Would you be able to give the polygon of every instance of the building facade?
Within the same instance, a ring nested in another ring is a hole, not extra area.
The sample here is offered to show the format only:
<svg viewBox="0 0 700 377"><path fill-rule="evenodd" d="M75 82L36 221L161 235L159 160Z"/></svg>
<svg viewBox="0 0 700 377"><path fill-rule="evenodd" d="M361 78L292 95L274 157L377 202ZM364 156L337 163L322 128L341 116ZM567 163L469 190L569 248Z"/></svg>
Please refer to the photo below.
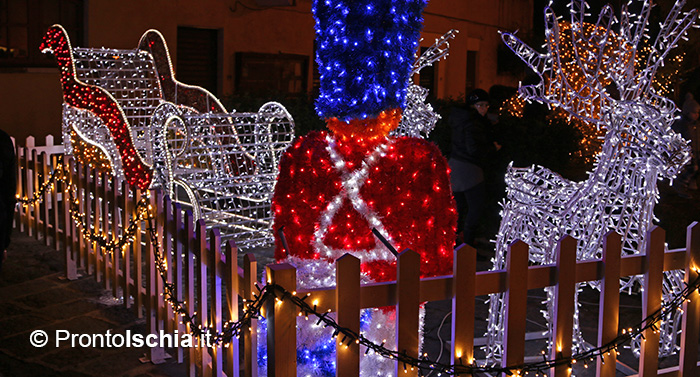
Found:
<svg viewBox="0 0 700 377"><path fill-rule="evenodd" d="M204 86L218 96L247 92L258 95L291 94L312 92L318 83L314 62L314 23L311 11L312 0L202 0L196 1L174 0L5 0L0 5L0 54L0 127L21 141L30 134L40 138L48 134L60 135L62 97L58 71L52 58L43 56L38 49L43 34L50 25L60 22L68 31L74 46L86 47L135 48L143 32L149 29L157 29L163 34L169 46L177 79L185 83ZM505 68L516 56L499 53L502 44L497 30L531 30L533 21L533 0L432 0L425 9L422 48L430 46L435 39L452 28L461 31L451 43L450 56L431 69L424 70L416 80L438 98L457 97L476 87L487 89L493 85L516 85L519 77ZM236 109L243 112L256 109Z"/></svg>

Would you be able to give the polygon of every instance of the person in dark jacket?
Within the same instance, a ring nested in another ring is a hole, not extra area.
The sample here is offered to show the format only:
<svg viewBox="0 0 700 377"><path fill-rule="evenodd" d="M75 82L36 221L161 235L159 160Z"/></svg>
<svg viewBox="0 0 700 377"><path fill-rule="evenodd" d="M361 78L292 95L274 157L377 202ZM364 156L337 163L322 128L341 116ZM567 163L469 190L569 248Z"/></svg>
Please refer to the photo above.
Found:
<svg viewBox="0 0 700 377"><path fill-rule="evenodd" d="M677 194L684 198L692 198L687 189L697 190L697 179L700 174L700 123L698 120L700 117L700 104L696 101L691 93L687 93L682 108L681 116L672 125L672 129L678 133L684 138L690 142L692 153L691 159L689 163L674 182L673 186Z"/></svg>
<svg viewBox="0 0 700 377"><path fill-rule="evenodd" d="M16 164L15 147L9 135L0 129L0 271L2 268L2 264L6 256L6 250L10 243L10 238L13 226L16 200Z"/></svg>
<svg viewBox="0 0 700 377"><path fill-rule="evenodd" d="M489 131L491 125L486 116L489 106L489 97L487 92L481 89L476 89L467 96L467 108L456 107L452 109L448 121L452 132L451 151L448 163L451 170L450 178L453 192L460 218L457 231L463 233L463 242L475 247L475 235L483 212L486 199L486 194L484 178L484 165L492 155L500 146L491 139Z"/></svg>

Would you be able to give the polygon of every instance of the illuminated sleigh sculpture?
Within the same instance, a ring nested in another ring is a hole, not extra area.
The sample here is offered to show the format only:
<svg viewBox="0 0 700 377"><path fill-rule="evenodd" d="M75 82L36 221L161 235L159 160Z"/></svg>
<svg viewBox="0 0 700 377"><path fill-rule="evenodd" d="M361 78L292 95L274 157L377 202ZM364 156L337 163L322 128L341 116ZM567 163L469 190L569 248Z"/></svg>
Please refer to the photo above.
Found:
<svg viewBox="0 0 700 377"><path fill-rule="evenodd" d="M555 248L560 238L569 235L577 239L577 260L588 260L601 258L605 234L612 230L622 235L622 254L637 254L646 250L646 235L653 224L653 210L658 198L657 180L664 178L672 179L690 159L688 143L670 128L677 110L672 101L656 95L651 85L654 75L666 56L697 18L697 11L681 12L684 1L677 2L661 27L648 60L635 71L635 55L645 32L651 6L646 1L640 4L642 10L639 15L630 14L626 6L622 9L619 36L611 31L616 22L610 5L603 8L596 25L583 23L587 4L581 0L573 0L571 4L571 23L563 28L550 8L544 9L548 52L540 53L526 45L512 34L503 33L503 41L541 77L539 85L521 87L519 92L524 98L561 107L571 115L595 124L607 131L593 170L586 181L572 182L543 167L517 168L509 167L506 177L507 199L502 211L502 220L496 239L495 269L504 269L508 245L518 238L528 244L530 263L551 264L556 262ZM492 295L490 299L487 358L494 361L503 357L504 295ZM661 354L667 355L675 351L680 312L665 317L661 329ZM663 299L667 300L683 289L682 271L665 272L663 284ZM573 88L563 69L564 64L575 68L586 78L583 88ZM543 312L549 323L549 335L552 331L554 290L547 289L547 309ZM577 309L574 330L574 345L580 352L588 348L579 329ZM560 49L560 33L570 33L572 49ZM631 290L641 277L621 281L621 289ZM604 88L613 83L620 95L617 99Z"/></svg>
<svg viewBox="0 0 700 377"><path fill-rule="evenodd" d="M63 139L66 153L94 167L102 166L110 169L114 176L140 188L161 187L174 200L182 203L192 211L196 219L204 219L209 227L220 227L225 238L233 238L241 249L272 244L270 201L276 180L279 158L293 138L294 123L290 115L282 105L272 102L263 105L258 113L228 113L219 100L203 88L183 84L175 81L167 47L161 34L154 30L147 31L142 37L138 48L129 50L80 48L72 48L67 33L60 25L54 25L48 30L41 47L42 51L52 51L59 65L64 96L63 115Z"/></svg>

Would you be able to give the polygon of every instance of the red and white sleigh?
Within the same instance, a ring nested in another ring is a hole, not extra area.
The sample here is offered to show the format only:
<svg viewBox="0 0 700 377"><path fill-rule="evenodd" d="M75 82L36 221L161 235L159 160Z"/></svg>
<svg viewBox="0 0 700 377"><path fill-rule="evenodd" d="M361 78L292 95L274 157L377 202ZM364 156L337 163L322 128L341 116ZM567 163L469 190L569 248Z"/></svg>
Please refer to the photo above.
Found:
<svg viewBox="0 0 700 377"><path fill-rule="evenodd" d="M241 248L271 245L272 240L270 200L277 177L279 157L293 139L294 121L282 105L272 101L263 105L257 113L228 112L218 99L205 89L180 83L175 79L167 46L163 37L158 31L150 30L143 35L136 49L77 48L71 46L67 33L60 25L54 25L48 31L41 46L43 52L53 52L60 69L64 99L63 110L63 138L66 154L94 167L109 169L114 176L142 189L160 187L174 200L182 203L193 212L196 219L204 219L209 227L217 226Z"/></svg>

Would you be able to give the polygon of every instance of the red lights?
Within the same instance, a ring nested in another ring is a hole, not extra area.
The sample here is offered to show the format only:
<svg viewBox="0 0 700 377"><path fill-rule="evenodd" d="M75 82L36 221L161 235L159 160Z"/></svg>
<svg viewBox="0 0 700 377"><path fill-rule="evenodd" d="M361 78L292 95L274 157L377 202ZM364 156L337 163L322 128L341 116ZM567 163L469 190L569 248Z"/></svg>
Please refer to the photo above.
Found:
<svg viewBox="0 0 700 377"><path fill-rule="evenodd" d="M73 107L90 111L102 120L110 131L121 159L125 177L130 184L145 190L149 187L152 179L152 171L141 161L133 144L125 116L113 97L104 89L86 84L76 79L75 74L75 68L72 60L70 43L63 28L54 24L48 31L40 47L41 51L52 50L61 73L61 81L65 103Z"/></svg>
<svg viewBox="0 0 700 377"><path fill-rule="evenodd" d="M410 248L420 253L422 258L421 276L433 276L451 273L452 251L454 244L454 232L457 218L450 190L441 189L449 186L447 163L437 148L425 140L414 138L395 138L387 149L387 154L379 158L363 180L359 193L365 204L378 215L384 227L394 241L396 250ZM314 232L318 229L321 217L334 198L344 190L340 173L330 162L325 132L313 132L296 140L280 162L280 174L273 199L274 229L284 226L291 254L303 258L319 258L319 251L314 249ZM323 244L332 249L370 252L380 243L371 232L372 227L364 216L354 208L350 198L344 196L323 239ZM352 174L362 167L371 150L387 139L365 139L356 141L350 138L337 139L337 151L342 156L348 173ZM362 269L377 281L395 280L395 262L378 260L362 264ZM282 260L286 255L278 241L275 257Z"/></svg>

